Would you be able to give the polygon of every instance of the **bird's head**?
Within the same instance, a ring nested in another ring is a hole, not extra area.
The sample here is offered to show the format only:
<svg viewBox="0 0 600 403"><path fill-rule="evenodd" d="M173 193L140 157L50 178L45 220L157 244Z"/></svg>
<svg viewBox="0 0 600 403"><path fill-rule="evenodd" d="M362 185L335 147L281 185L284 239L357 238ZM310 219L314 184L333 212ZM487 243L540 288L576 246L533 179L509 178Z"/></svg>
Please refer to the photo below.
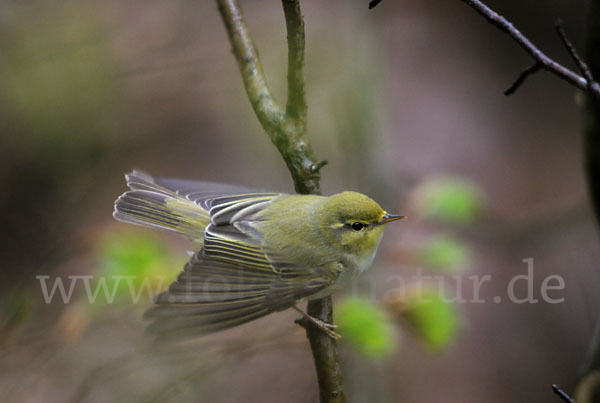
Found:
<svg viewBox="0 0 600 403"><path fill-rule="evenodd" d="M359 258L374 253L379 243L386 223L406 218L404 216L390 214L385 211L372 199L362 194L355 192L346 191L326 198L317 210L317 219L319 223L319 228L329 242L335 247Z"/></svg>

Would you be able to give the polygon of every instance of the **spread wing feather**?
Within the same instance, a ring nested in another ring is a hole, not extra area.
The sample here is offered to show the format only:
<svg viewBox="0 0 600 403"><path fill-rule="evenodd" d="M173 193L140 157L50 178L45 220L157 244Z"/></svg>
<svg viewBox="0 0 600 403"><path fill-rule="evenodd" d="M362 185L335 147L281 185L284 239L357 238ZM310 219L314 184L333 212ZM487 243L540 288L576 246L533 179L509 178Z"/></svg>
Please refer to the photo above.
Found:
<svg viewBox="0 0 600 403"><path fill-rule="evenodd" d="M212 200L212 208L210 209L211 221L214 225L226 225L241 221L248 221L253 220L258 213L268 206L274 197L279 196L279 194L249 194L241 196L237 196L235 201L229 201L230 198L222 198Z"/></svg>
<svg viewBox="0 0 600 403"><path fill-rule="evenodd" d="M266 258L262 249L256 246L215 236L207 231L205 238L205 243L203 252L205 257L227 262L241 266L248 266L254 269L266 271L270 273L274 271L272 266Z"/></svg>
<svg viewBox="0 0 600 403"><path fill-rule="evenodd" d="M321 290L330 284L331 279L321 273L292 277L282 278L272 270L269 271L246 265L240 265L204 257L199 251L187 264L177 279L167 290L156 297L155 306L146 311L145 316L153 321L146 330L160 339L172 339L204 334L222 330L239 325L266 315L272 312L288 308L297 301Z"/></svg>

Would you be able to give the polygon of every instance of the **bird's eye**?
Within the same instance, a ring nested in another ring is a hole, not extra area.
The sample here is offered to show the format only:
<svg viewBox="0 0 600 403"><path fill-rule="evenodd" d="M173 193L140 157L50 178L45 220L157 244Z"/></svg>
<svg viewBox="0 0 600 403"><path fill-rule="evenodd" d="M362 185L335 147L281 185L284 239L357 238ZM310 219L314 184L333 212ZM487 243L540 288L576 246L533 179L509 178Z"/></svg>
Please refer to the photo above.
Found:
<svg viewBox="0 0 600 403"><path fill-rule="evenodd" d="M351 226L352 229L356 231L358 231L362 230L365 225L362 223L358 222L354 222Z"/></svg>

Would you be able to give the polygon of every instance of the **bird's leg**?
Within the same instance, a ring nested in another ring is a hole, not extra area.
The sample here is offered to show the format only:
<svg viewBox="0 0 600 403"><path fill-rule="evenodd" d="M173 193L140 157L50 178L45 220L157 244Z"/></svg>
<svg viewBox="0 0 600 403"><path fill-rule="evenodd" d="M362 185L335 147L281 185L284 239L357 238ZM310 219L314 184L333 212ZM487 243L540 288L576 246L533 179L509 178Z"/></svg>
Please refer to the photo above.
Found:
<svg viewBox="0 0 600 403"><path fill-rule="evenodd" d="M302 315L304 319L310 322L325 333L330 337L335 340L339 340L342 336L334 331L337 327L337 325L324 322L320 319L311 316L306 313L295 305L291 306Z"/></svg>

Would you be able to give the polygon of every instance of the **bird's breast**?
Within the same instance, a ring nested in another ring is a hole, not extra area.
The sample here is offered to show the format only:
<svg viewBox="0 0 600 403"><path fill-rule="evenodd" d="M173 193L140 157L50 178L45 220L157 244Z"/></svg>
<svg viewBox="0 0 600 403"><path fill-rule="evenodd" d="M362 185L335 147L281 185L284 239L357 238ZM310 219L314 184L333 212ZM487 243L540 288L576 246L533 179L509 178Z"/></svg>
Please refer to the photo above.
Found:
<svg viewBox="0 0 600 403"><path fill-rule="evenodd" d="M341 261L337 263L335 268L338 273L336 280L326 289L327 294L330 294L345 287L368 269L369 269L374 259L377 250L373 250L372 252L360 257L350 255L346 255Z"/></svg>

